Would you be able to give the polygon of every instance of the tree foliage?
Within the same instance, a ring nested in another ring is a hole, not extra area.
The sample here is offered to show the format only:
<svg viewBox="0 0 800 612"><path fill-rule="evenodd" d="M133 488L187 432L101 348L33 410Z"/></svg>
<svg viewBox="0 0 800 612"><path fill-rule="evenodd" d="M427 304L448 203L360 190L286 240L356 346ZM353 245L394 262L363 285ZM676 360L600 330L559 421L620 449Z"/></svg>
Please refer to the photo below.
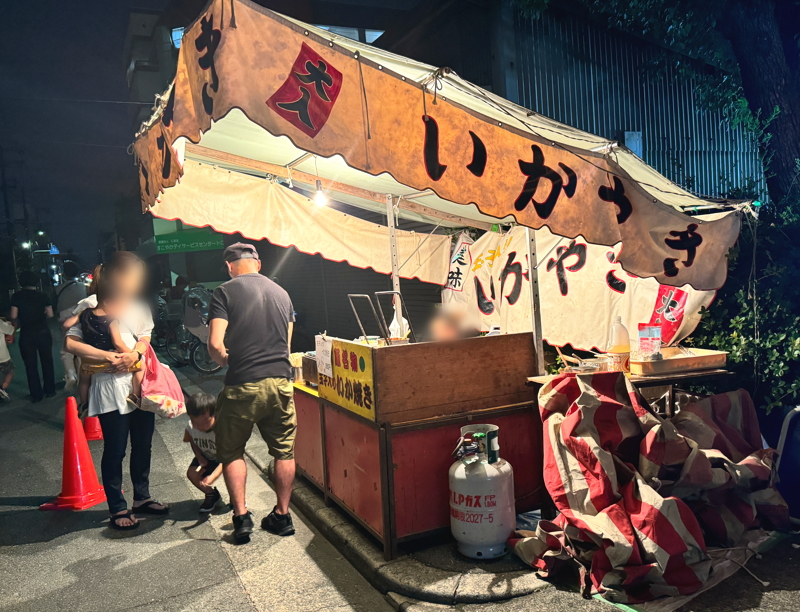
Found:
<svg viewBox="0 0 800 612"><path fill-rule="evenodd" d="M800 256L800 217L793 206L776 213L776 209L766 209L758 221L748 218L737 245L731 252L728 279L710 308L703 313L703 320L689 341L699 347L711 347L729 352L728 365L737 375L737 383L750 391L757 405L768 410L780 405L799 403L800 395L800 284L795 277Z"/></svg>

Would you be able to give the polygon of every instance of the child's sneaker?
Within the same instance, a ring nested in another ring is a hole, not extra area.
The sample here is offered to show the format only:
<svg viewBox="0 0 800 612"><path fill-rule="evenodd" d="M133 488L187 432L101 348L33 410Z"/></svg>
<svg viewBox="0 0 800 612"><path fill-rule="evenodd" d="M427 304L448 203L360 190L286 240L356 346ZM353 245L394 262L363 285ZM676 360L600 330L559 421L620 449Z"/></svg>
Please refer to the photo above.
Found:
<svg viewBox="0 0 800 612"><path fill-rule="evenodd" d="M199 510L200 513L210 513L214 511L221 502L221 495L217 489L218 488L214 488L213 492L209 494L206 494L204 501Z"/></svg>
<svg viewBox="0 0 800 612"><path fill-rule="evenodd" d="M276 508L274 508L272 512L266 517L262 519L261 525L262 529L266 530L274 534L281 536L287 536L295 534L291 514L281 515L277 513Z"/></svg>
<svg viewBox="0 0 800 612"><path fill-rule="evenodd" d="M9 401L10 397L6 390L2 388L0 388L0 401Z"/></svg>

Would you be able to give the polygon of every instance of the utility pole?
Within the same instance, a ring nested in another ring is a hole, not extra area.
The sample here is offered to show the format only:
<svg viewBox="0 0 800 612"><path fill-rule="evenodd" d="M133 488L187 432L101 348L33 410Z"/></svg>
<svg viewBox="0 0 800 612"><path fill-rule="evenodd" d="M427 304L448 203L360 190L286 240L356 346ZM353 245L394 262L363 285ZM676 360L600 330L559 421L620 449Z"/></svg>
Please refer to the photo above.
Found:
<svg viewBox="0 0 800 612"><path fill-rule="evenodd" d="M15 236L15 228L14 223L11 217L11 210L8 195L8 190L6 178L6 170L2 147L0 147L0 189L2 192L4 202L7 227L7 233L9 237L14 238Z"/></svg>
<svg viewBox="0 0 800 612"><path fill-rule="evenodd" d="M30 224L29 214L26 202L24 188L22 188L21 191L23 211L24 221L25 240L29 242L31 241Z"/></svg>

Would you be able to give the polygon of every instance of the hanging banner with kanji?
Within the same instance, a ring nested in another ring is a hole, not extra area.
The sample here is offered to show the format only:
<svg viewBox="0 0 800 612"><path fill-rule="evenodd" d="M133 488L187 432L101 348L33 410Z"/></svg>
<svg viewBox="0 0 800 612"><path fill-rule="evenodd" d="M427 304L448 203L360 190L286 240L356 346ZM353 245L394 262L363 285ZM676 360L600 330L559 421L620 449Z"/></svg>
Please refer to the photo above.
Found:
<svg viewBox="0 0 800 612"><path fill-rule="evenodd" d="M626 273L617 262L618 247L591 245L580 237L568 240L543 229L535 230L537 252L539 257L538 274L543 336L548 343L558 346L571 345L575 348L606 350L609 339L610 323L619 315L635 341L639 323L661 324L663 342L673 344L689 335L700 321L700 310L711 304L716 292L695 290L688 286L679 288L659 284L655 279L642 279ZM472 244L460 237L451 260L451 266L443 296L443 303L458 304L466 308L470 324L482 332L498 324L504 334L532 331L530 277L526 228L517 226L507 233L488 232Z"/></svg>
<svg viewBox="0 0 800 612"><path fill-rule="evenodd" d="M364 345L337 339L332 339L332 364L333 376L329 377L319 373L319 391L320 397L370 420L375 421L375 395L373 375L372 349Z"/></svg>
<svg viewBox="0 0 800 612"><path fill-rule="evenodd" d="M135 142L143 209L151 208L161 192L175 185L184 171L172 144L182 136L197 144L212 124L236 108L273 136L287 136L299 149L326 157L340 155L350 167L375 175L387 173L412 190L433 189L441 198L463 205L475 204L483 213L498 218L513 217L519 224L534 228L546 226L558 235L609 246L624 244L615 255L626 271L673 286L691 285L702 290L718 289L725 281L728 251L738 237L740 214L730 213L702 221L681 213L688 206L708 203L680 189L627 152L594 146L598 139L552 121L534 125L524 110L458 78L447 70L420 65L297 22L245 0L213 0L199 18L184 31L175 80L155 115L148 121Z"/></svg>

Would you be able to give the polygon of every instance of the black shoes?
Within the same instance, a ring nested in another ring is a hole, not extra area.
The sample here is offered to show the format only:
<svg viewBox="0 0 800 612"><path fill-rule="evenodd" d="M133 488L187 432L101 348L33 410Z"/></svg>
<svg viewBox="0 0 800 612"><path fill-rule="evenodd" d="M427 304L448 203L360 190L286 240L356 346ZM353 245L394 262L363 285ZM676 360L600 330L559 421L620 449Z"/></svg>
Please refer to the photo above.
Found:
<svg viewBox="0 0 800 612"><path fill-rule="evenodd" d="M250 542L250 538L254 528L254 524L252 518L252 514L249 512L240 516L233 515L233 522L234 528L233 537L236 544L245 544Z"/></svg>
<svg viewBox="0 0 800 612"><path fill-rule="evenodd" d="M293 535L295 531L293 524L292 518L290 513L283 515L277 513L276 508L274 508L272 512L266 517L261 520L261 528L279 536L286 536Z"/></svg>
<svg viewBox="0 0 800 612"><path fill-rule="evenodd" d="M214 511L220 503L222 498L218 490L214 488L212 493L206 495L204 501L199 509L199 513L210 513Z"/></svg>
<svg viewBox="0 0 800 612"><path fill-rule="evenodd" d="M295 532L290 512L285 515L278 514L274 508L271 513L261 521L261 528L279 536L286 536L293 535ZM233 521L234 531L233 536L236 544L244 544L249 543L254 526L251 512L247 512L245 515L237 516L233 515ZM209 500L212 499L209 495L203 505L205 507Z"/></svg>

